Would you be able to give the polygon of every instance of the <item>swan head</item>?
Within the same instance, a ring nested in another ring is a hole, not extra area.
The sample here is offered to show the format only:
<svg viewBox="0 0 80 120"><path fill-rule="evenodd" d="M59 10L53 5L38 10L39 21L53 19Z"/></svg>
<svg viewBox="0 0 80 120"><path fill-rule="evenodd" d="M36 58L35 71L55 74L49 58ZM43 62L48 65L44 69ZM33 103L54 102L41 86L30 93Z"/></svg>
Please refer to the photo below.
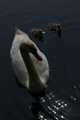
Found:
<svg viewBox="0 0 80 120"><path fill-rule="evenodd" d="M58 31L62 31L61 25L58 23L56 24L57 30Z"/></svg>
<svg viewBox="0 0 80 120"><path fill-rule="evenodd" d="M58 22L56 25L56 31L59 37L60 38L61 38L61 34L62 30L61 26Z"/></svg>
<svg viewBox="0 0 80 120"><path fill-rule="evenodd" d="M39 61L42 61L42 57L38 54L38 50L34 42L30 40L24 39L26 40L23 40L20 46L20 49L21 53L26 54L24 53L29 53L29 52L35 56Z"/></svg>

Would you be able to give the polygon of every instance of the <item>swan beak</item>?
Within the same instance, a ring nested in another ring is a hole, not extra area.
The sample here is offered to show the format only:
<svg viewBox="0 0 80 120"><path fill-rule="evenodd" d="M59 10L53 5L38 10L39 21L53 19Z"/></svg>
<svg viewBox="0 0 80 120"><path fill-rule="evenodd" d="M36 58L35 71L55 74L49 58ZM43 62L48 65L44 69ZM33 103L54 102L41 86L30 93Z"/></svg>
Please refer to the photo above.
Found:
<svg viewBox="0 0 80 120"><path fill-rule="evenodd" d="M36 52L38 51L31 53L40 61L42 61L42 57Z"/></svg>

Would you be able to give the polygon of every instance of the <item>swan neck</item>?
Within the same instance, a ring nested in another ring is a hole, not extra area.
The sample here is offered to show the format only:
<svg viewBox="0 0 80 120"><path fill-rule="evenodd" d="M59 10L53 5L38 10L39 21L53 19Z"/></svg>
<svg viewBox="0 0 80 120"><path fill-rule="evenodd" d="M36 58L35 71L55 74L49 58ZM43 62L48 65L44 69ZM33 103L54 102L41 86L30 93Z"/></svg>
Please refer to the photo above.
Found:
<svg viewBox="0 0 80 120"><path fill-rule="evenodd" d="M28 76L33 75L38 77L38 74L37 73L34 66L30 56L30 53L29 52L25 50L20 46L20 50L22 58L23 58L24 62L29 74L30 75ZM34 75L34 73L35 73L35 74ZM40 78L38 78L38 79L39 79Z"/></svg>
<svg viewBox="0 0 80 120"><path fill-rule="evenodd" d="M38 88L40 87L40 90L42 88L43 90L43 84L40 79L34 65L30 56L30 53L27 51L23 49L24 48L20 46L20 51L25 64L27 71L28 69L29 79L29 88L30 90L35 87L39 87Z"/></svg>

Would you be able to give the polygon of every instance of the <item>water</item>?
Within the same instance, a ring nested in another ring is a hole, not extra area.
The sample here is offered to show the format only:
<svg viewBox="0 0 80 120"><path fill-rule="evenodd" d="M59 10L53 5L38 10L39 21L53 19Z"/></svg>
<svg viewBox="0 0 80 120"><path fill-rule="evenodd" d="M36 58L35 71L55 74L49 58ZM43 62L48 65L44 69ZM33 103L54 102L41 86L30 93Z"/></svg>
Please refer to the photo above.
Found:
<svg viewBox="0 0 80 120"><path fill-rule="evenodd" d="M44 1L38 0L34 0L34 2L30 0L15 0L13 1L9 0L5 0L0 2L0 42L1 40L0 49L0 56L1 54L0 61L0 120L80 120L80 58L79 54L80 48L80 29L79 31L80 25L80 17L79 13L80 9L80 1L78 0L75 1L71 0L49 0L51 1L45 0ZM49 62L50 68L50 75L49 82L46 89L45 88L45 93L43 96L39 97L36 98L29 93L26 88L23 88L18 85L12 68L9 51L10 51L12 41L14 36L15 26L19 27L20 29L29 34L29 37L33 39L41 50L46 56ZM34 27L42 28L46 33L44 37L44 41L43 43L37 40L29 33L29 29L33 28ZM61 25L63 29L62 33L62 37L60 38L55 34L47 29L47 25L51 22L59 22Z"/></svg>

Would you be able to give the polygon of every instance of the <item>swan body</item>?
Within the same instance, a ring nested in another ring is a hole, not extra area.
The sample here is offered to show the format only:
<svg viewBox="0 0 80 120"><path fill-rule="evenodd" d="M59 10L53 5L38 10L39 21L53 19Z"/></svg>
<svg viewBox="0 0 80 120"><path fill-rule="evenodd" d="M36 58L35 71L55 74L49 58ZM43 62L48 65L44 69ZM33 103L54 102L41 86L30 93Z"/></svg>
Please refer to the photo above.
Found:
<svg viewBox="0 0 80 120"><path fill-rule="evenodd" d="M34 93L38 93L42 91L44 90L42 89L44 89L49 77L49 67L47 59L44 54L43 54L32 40L31 41L28 35L17 28L15 32L15 36L13 41L12 44L11 48L10 53L13 69L17 78L20 83L21 84L27 88L30 92Z"/></svg>

